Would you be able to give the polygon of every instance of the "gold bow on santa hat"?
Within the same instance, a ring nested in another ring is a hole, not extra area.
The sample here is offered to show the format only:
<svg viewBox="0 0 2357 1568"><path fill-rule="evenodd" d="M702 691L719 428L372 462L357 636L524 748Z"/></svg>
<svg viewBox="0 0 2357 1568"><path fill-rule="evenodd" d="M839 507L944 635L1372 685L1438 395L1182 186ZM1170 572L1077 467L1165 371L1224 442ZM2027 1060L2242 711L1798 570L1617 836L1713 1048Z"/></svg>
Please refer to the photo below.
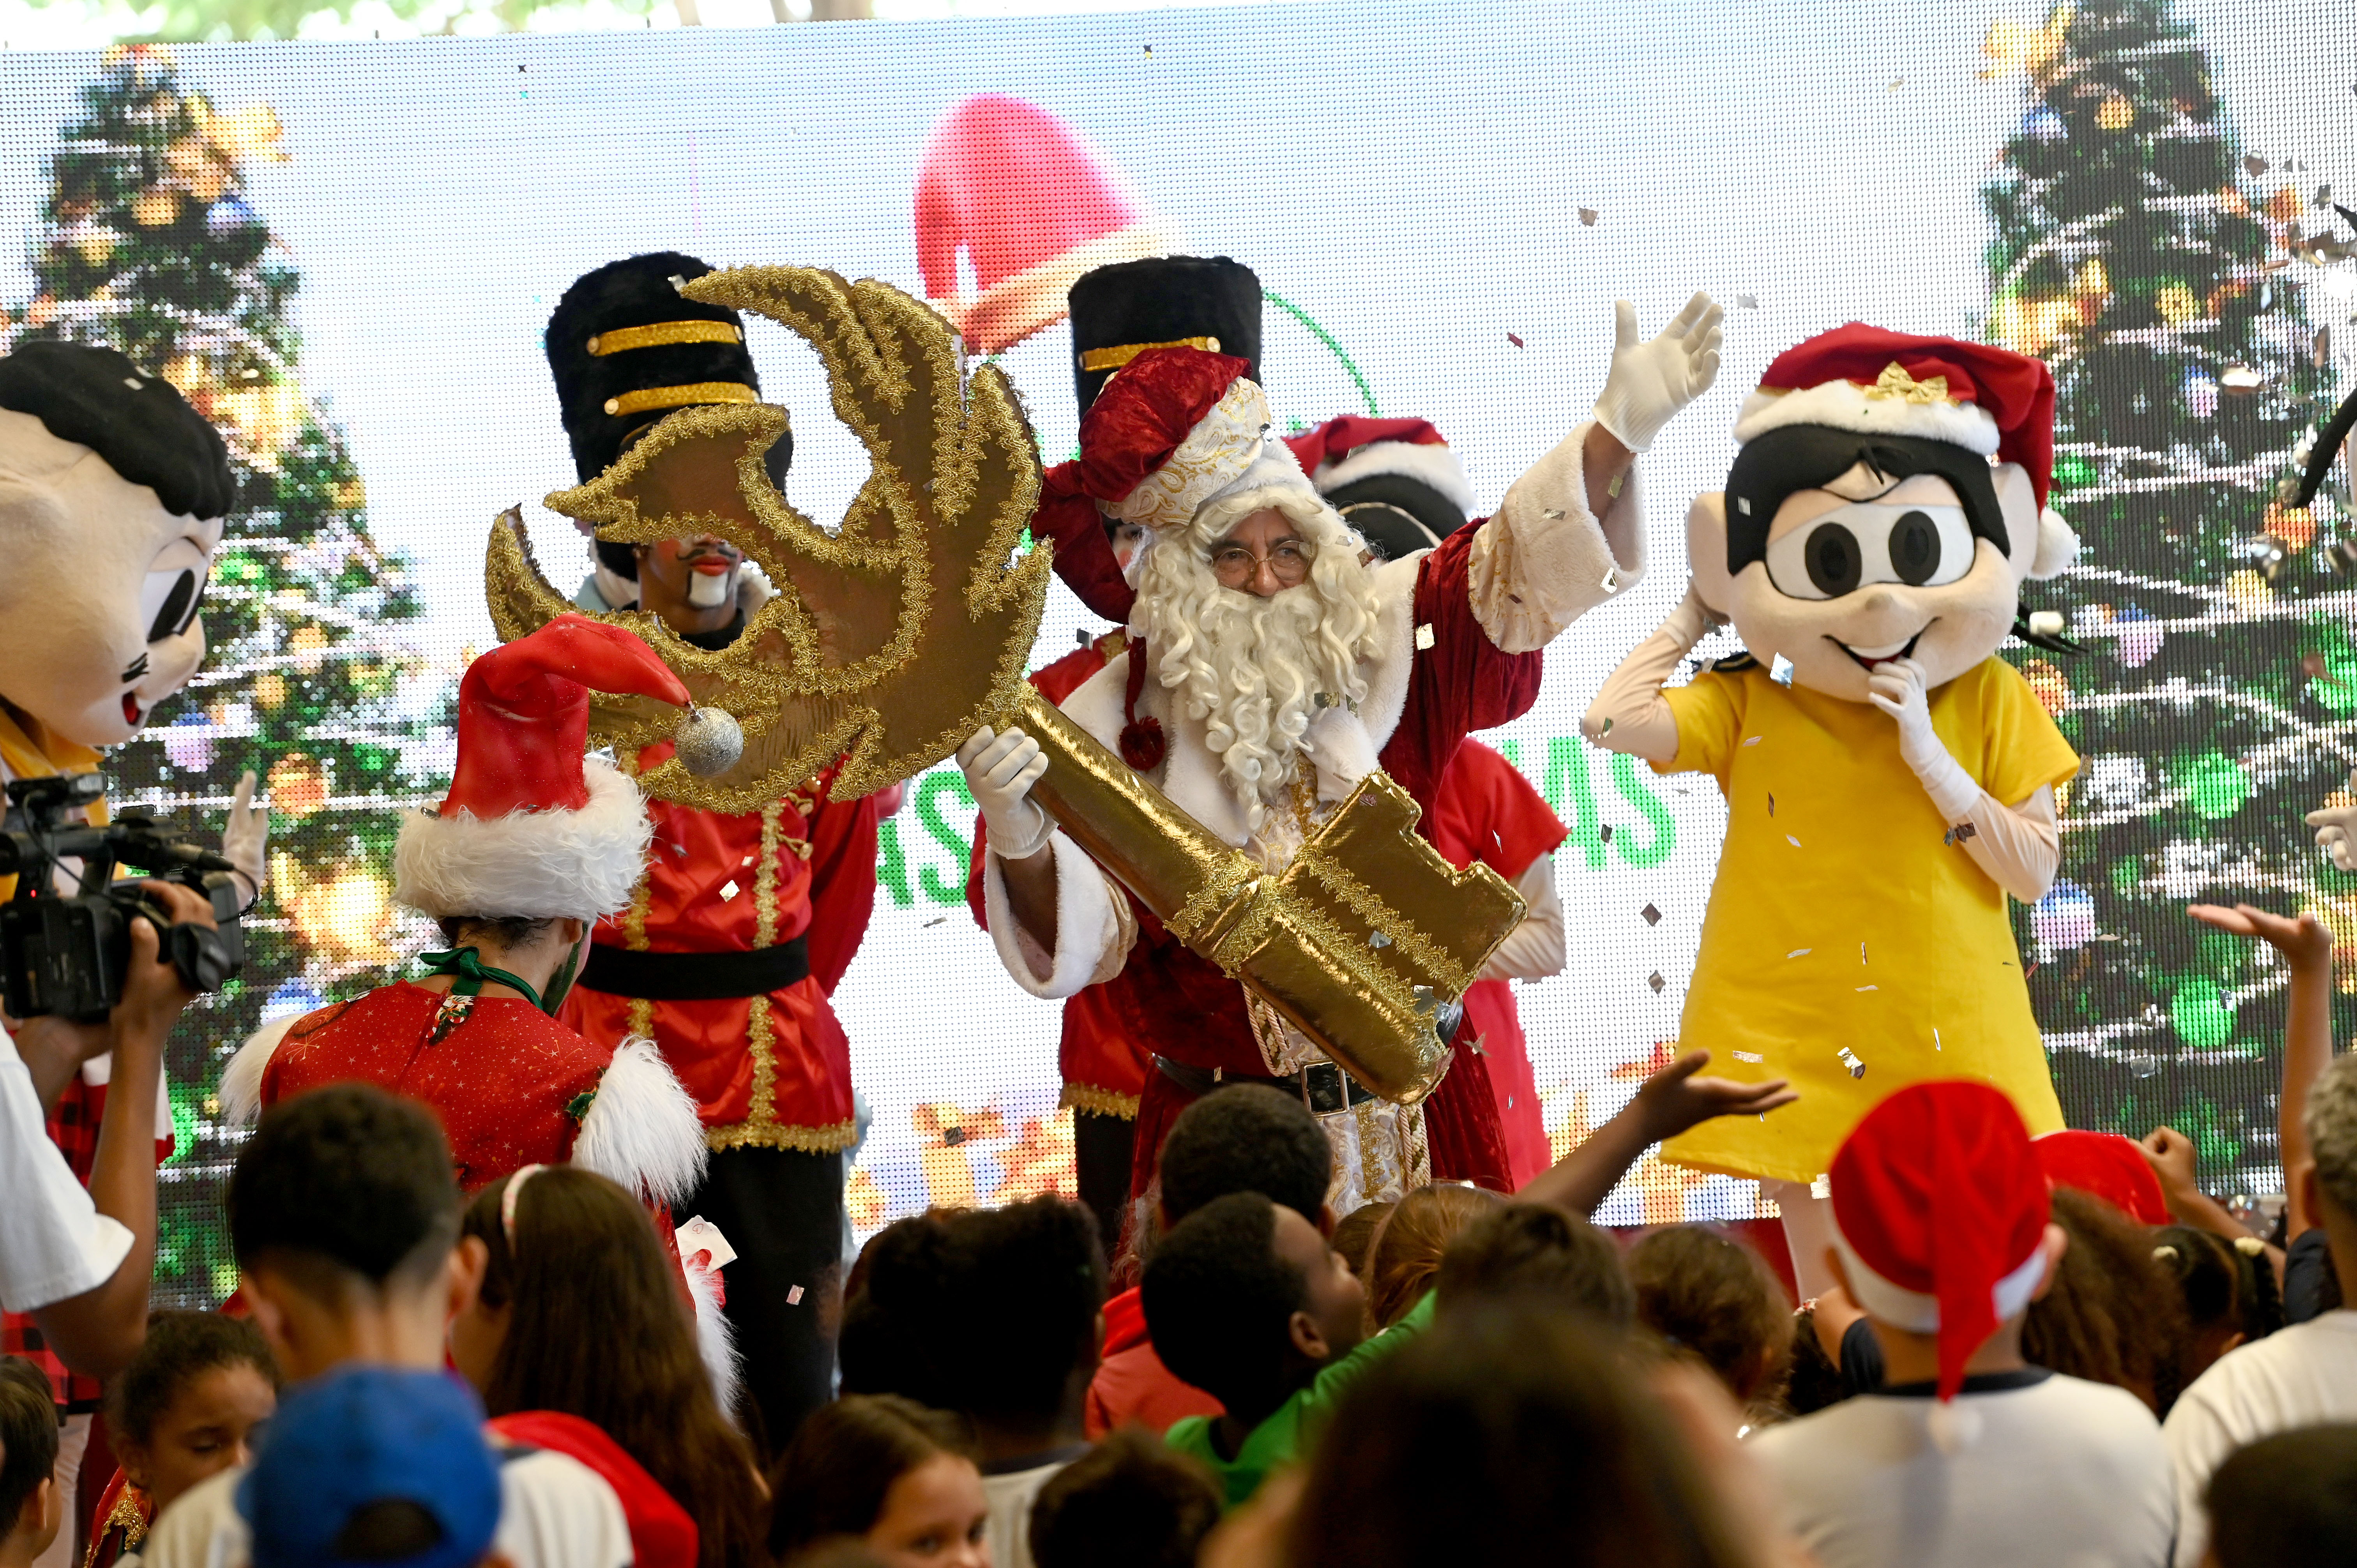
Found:
<svg viewBox="0 0 2357 1568"><path fill-rule="evenodd" d="M1873 386L1864 389L1869 398L1899 398L1909 403L1928 405L1936 403L1956 401L1949 395L1947 378L1943 375L1934 375L1920 381L1914 378L1896 360L1886 365Z"/></svg>

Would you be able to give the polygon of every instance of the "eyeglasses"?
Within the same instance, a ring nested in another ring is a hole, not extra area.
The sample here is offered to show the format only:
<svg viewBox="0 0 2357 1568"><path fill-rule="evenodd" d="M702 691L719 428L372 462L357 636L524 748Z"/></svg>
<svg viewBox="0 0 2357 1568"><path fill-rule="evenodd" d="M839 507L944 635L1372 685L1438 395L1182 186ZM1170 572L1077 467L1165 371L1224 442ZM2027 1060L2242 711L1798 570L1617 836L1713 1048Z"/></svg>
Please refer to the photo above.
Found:
<svg viewBox="0 0 2357 1568"><path fill-rule="evenodd" d="M1223 586L1240 587L1254 580L1264 564L1281 585L1299 585L1308 575L1311 560L1309 551L1297 540L1279 540L1265 556L1238 542L1227 542L1212 547L1209 558L1214 575Z"/></svg>

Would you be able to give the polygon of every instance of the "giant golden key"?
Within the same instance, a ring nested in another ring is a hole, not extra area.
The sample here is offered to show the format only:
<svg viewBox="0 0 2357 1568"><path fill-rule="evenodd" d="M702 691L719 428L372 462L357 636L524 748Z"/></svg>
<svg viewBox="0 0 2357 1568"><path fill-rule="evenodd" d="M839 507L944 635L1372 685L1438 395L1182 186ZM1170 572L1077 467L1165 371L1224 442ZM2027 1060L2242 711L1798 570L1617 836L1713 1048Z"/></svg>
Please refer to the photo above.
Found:
<svg viewBox="0 0 2357 1568"><path fill-rule="evenodd" d="M1277 874L1226 844L1046 701L1023 678L1047 589L1048 545L1017 553L1039 488L1035 439L1001 371L986 364L967 374L951 328L930 307L887 285L813 269L756 266L711 274L683 285L686 296L769 317L812 342L826 364L834 409L866 447L872 472L835 532L791 509L769 478L761 456L787 426L785 411L759 403L700 406L671 413L597 479L549 497L547 504L620 542L713 532L738 545L779 589L726 650L695 649L642 611L605 615L646 639L697 698L737 717L747 746L735 768L705 779L670 761L640 776L650 794L722 812L752 811L841 759L834 788L848 798L935 765L981 725L1023 727L1050 758L1033 797L1076 843L1189 948L1235 978L1378 1095L1415 1104L1440 1080L1450 1055L1438 1026L1525 909L1509 885L1481 865L1458 871L1415 832L1416 804L1381 772L1367 778ZM513 639L573 607L533 563L517 512L492 525L486 590L500 637ZM592 696L592 737L630 755L667 736L671 714L641 700Z"/></svg>

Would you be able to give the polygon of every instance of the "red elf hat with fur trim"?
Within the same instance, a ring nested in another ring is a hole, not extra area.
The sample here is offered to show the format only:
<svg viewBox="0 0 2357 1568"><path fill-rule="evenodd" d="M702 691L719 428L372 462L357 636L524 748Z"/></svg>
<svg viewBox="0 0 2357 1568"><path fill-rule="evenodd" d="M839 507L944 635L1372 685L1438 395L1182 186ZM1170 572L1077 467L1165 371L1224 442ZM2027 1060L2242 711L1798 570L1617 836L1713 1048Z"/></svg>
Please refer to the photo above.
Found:
<svg viewBox="0 0 2357 1568"><path fill-rule="evenodd" d="M1919 1083L1900 1090L1868 1112L1837 1151L1829 1176L1835 1240L1854 1295L1866 1312L1903 1330L1938 1337L1937 1399L1950 1402L1961 1387L1965 1363L2004 1321L2025 1309L2044 1275L2043 1236L2049 1215L2048 1187L2018 1113L2006 1095L1982 1082L1951 1080Z"/></svg>
<svg viewBox="0 0 2357 1568"><path fill-rule="evenodd" d="M2044 361L2002 348L1947 338L1904 334L1853 322L1805 340L1775 358L1740 409L1734 433L1738 443L1786 424L1813 424L1867 433L1915 436L1951 443L2026 469L2040 508L2045 507L2053 468L2054 381Z"/></svg>
<svg viewBox="0 0 2357 1568"><path fill-rule="evenodd" d="M462 915L594 918L624 908L640 872L652 827L636 785L603 757L586 757L589 692L643 695L684 708L692 704L688 691L645 642L621 628L567 612L533 633L476 658L462 680L458 696L457 758L450 789L436 812L409 812L401 826L395 850L396 899L433 918Z"/></svg>

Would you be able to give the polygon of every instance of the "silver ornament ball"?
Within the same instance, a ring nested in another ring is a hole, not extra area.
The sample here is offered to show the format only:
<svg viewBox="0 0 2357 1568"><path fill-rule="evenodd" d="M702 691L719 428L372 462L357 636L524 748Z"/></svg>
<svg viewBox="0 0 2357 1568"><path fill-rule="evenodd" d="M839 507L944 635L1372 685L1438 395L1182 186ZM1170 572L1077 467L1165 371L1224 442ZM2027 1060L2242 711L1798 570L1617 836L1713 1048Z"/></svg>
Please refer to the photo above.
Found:
<svg viewBox="0 0 2357 1568"><path fill-rule="evenodd" d="M684 768L697 778L712 778L726 772L737 764L743 753L743 735L738 722L726 712L712 707L691 708L674 732L676 754Z"/></svg>

